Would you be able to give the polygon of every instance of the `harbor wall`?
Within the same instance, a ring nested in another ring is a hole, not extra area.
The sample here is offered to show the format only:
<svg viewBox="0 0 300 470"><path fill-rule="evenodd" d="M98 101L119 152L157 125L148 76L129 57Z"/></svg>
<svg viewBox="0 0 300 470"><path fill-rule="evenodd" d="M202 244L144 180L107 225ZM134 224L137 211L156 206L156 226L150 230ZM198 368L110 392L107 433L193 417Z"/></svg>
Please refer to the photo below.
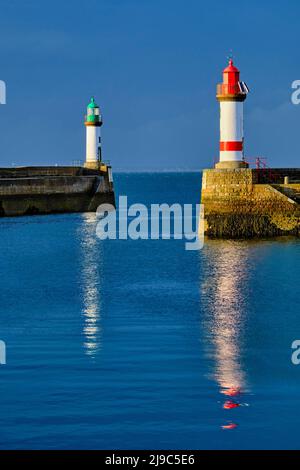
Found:
<svg viewBox="0 0 300 470"><path fill-rule="evenodd" d="M294 235L299 236L300 230L300 169L271 169L265 170L244 168L234 170L220 169L204 170L203 174L201 203L204 204L205 224L205 234L211 237L222 238L240 238L267 237L283 235Z"/></svg>
<svg viewBox="0 0 300 470"><path fill-rule="evenodd" d="M74 212L94 212L100 204L105 203L115 204L113 183L110 177L110 173L107 167L104 171L88 169L80 167L22 167L20 168L0 168L0 216L12 216L55 213Z"/></svg>

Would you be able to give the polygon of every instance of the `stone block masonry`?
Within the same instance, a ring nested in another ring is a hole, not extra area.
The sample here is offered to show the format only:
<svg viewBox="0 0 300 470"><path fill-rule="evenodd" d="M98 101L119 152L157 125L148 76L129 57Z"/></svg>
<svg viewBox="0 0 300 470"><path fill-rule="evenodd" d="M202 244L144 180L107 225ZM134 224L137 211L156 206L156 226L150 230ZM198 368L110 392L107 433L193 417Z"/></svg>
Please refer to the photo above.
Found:
<svg viewBox="0 0 300 470"><path fill-rule="evenodd" d="M269 237L283 235L290 235L299 236L300 230L300 169L258 169L240 168L231 170L227 169L219 169L203 170L203 176L201 201L204 205L205 221L205 232L208 236L218 238L242 238Z"/></svg>

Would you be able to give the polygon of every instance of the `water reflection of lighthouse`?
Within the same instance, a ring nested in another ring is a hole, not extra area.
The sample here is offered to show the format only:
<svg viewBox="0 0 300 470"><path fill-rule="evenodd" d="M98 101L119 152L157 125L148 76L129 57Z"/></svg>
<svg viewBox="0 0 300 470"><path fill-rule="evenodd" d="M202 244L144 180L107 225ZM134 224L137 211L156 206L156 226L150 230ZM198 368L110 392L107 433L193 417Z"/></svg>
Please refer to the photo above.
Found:
<svg viewBox="0 0 300 470"><path fill-rule="evenodd" d="M246 291L245 287L248 283L247 275L248 271L247 266L249 261L247 254L249 248L242 243L236 242L223 242L213 241L207 244L203 253L207 267L207 276L204 274L201 288L202 292L202 299L205 304L205 313L204 326L208 355L213 361L212 377L218 384L220 393L224 395L223 408L228 409L240 406L240 397L247 389L246 377L242 362L243 350L243 338L246 326Z"/></svg>
<svg viewBox="0 0 300 470"><path fill-rule="evenodd" d="M82 257L81 255L82 263L81 271L82 273L82 284L83 312L84 324L83 328L84 342L83 344L85 353L91 357L95 357L101 346L100 308L101 308L100 296L101 266L99 262L100 257L98 252L101 248L96 236L96 227L97 221L96 214L91 213L82 214L83 222L80 230Z"/></svg>

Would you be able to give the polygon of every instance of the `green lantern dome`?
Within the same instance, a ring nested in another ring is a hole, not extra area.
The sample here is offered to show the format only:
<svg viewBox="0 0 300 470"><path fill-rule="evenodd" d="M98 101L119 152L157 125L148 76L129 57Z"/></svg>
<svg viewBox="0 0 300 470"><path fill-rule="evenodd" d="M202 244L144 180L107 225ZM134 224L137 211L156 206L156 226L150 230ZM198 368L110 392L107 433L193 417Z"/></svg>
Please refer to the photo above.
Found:
<svg viewBox="0 0 300 470"><path fill-rule="evenodd" d="M92 97L87 107L87 111L86 122L89 123L95 123L95 125L101 125L102 123L99 106L96 103L94 97Z"/></svg>
<svg viewBox="0 0 300 470"><path fill-rule="evenodd" d="M99 108L99 107L96 103L94 97L92 97L89 104L88 103L88 108L93 108L91 109L95 108Z"/></svg>

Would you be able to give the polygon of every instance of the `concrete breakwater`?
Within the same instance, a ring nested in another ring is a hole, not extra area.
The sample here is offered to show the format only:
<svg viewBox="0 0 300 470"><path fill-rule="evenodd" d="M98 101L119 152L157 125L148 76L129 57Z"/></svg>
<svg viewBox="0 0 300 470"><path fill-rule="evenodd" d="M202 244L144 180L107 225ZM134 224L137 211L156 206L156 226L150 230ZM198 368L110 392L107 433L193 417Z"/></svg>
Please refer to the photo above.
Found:
<svg viewBox="0 0 300 470"><path fill-rule="evenodd" d="M204 205L205 221L205 232L208 236L218 238L238 238L269 237L283 235L290 235L299 236L300 232L300 169L260 169L239 168L235 169L209 169L203 171L202 192L201 201Z"/></svg>
<svg viewBox="0 0 300 470"><path fill-rule="evenodd" d="M0 168L0 216L13 216L71 212L94 212L100 204L105 203L115 204L114 190L111 170L109 166L103 165L98 169L90 169L82 167L54 167L50 166L40 167Z"/></svg>

